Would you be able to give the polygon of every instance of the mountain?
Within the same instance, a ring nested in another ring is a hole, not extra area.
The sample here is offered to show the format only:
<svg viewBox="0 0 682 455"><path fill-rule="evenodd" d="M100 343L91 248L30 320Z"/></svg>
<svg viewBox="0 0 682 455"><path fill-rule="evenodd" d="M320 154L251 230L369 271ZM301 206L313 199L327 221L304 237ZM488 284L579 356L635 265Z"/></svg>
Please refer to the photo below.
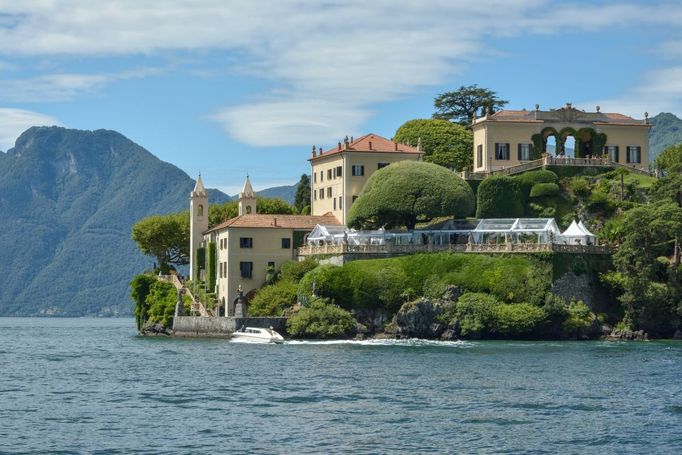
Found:
<svg viewBox="0 0 682 455"><path fill-rule="evenodd" d="M0 266L0 316L22 315L97 316L131 314L132 308L128 295L128 283L135 274L151 266L153 261L139 252L130 237L131 225L144 216L183 210L188 207L188 196L195 183L188 175L173 165L160 160L143 148L117 132L105 130L84 131L53 127L32 127L19 137L14 148L0 154L0 246L2 260ZM229 198L217 190L209 190L211 202L222 202Z"/></svg>
<svg viewBox="0 0 682 455"><path fill-rule="evenodd" d="M273 187L265 189L257 193L260 196L270 198L279 198L284 200L293 205L294 204L296 188L297 184L293 184L295 185L290 185Z"/></svg>
<svg viewBox="0 0 682 455"><path fill-rule="evenodd" d="M682 143L682 120L671 113L661 113L649 119L651 126L649 133L649 145L650 157L649 161L653 162L660 153L669 146Z"/></svg>

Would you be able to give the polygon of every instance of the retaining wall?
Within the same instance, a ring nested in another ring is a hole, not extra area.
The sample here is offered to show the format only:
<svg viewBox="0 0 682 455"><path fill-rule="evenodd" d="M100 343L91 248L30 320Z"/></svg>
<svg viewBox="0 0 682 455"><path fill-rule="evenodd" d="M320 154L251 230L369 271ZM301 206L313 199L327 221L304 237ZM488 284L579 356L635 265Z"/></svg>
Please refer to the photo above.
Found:
<svg viewBox="0 0 682 455"><path fill-rule="evenodd" d="M249 317L244 318L224 317L179 316L173 319L173 335L181 337L214 337L227 338L231 337L232 333L243 326L250 327L268 328L272 326L276 331L283 335L286 335L286 324L287 318Z"/></svg>

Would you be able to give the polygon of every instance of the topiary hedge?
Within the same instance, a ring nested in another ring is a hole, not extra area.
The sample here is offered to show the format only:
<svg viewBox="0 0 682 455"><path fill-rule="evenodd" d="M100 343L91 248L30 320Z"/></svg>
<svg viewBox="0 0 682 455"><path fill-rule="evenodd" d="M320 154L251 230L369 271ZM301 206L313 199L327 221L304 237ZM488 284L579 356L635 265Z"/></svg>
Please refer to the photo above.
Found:
<svg viewBox="0 0 682 455"><path fill-rule="evenodd" d="M541 183L558 183L559 179L557 175L553 172L548 170L539 170L535 171L532 171L517 175L514 178L520 186L523 196L528 198L534 185Z"/></svg>
<svg viewBox="0 0 682 455"><path fill-rule="evenodd" d="M523 198L519 184L514 178L506 176L496 176L487 178L481 182L477 194L477 205L476 218L515 218L523 216L524 210Z"/></svg>
<svg viewBox="0 0 682 455"><path fill-rule="evenodd" d="M533 186L530 192L530 198L537 198L557 196L560 192L559 186L555 183L538 183Z"/></svg>

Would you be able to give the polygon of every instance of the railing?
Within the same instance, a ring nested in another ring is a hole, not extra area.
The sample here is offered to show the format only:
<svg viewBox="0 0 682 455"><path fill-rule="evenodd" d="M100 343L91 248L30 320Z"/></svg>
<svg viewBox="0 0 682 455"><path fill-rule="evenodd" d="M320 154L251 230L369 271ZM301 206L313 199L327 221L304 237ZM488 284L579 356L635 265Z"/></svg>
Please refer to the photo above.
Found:
<svg viewBox="0 0 682 455"><path fill-rule="evenodd" d="M609 246L591 245L539 244L535 243L511 243L489 244L469 244L419 245L397 245L393 244L375 245L347 245L343 244L335 245L303 246L298 249L298 256L342 255L351 254L371 255L376 254L393 255L426 252L441 252L446 251L470 253L532 253L551 252L585 254L608 254L612 252Z"/></svg>
<svg viewBox="0 0 682 455"><path fill-rule="evenodd" d="M587 158L571 158L569 157L545 155L543 158L536 160L526 162L521 164L500 169L493 170L489 172L476 172L462 171L460 174L463 179L468 180L482 180L491 175L513 175L546 166L563 166L586 167L600 167L623 168L628 170L636 174L648 176L654 176L654 174L644 169L637 168L634 164L629 165L612 161L608 158L595 157Z"/></svg>

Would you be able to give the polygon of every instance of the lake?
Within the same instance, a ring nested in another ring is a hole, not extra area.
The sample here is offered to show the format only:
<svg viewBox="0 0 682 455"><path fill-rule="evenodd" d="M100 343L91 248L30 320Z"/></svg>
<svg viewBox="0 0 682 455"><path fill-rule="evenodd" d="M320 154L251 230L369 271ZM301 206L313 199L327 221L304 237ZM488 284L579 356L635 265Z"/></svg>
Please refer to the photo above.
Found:
<svg viewBox="0 0 682 455"><path fill-rule="evenodd" d="M628 343L590 342L427 342L423 341L345 342L290 342L281 346L234 343L223 340L148 338L136 337L133 319L40 319L0 318L0 453L146 453L150 454L227 453L279 454L492 453L554 454L559 453L682 453L682 341Z"/></svg>

